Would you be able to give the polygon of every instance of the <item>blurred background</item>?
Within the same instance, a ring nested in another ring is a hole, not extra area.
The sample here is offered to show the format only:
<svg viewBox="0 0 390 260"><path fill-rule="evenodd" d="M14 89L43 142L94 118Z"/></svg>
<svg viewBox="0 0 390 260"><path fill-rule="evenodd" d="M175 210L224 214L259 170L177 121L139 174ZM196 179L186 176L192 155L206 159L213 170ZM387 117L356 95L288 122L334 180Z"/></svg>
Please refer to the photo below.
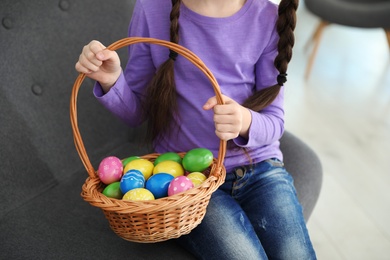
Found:
<svg viewBox="0 0 390 260"><path fill-rule="evenodd" d="M289 67L286 88L286 128L306 142L317 152L323 164L324 176L322 191L316 207L308 223L309 231L319 259L327 260L390 259L390 103L390 49L383 29L366 29L349 27L333 24L325 27L309 77L305 80L305 72L311 50L310 39L320 20L306 9L305 3L301 2L298 11L298 20L293 58Z"/></svg>

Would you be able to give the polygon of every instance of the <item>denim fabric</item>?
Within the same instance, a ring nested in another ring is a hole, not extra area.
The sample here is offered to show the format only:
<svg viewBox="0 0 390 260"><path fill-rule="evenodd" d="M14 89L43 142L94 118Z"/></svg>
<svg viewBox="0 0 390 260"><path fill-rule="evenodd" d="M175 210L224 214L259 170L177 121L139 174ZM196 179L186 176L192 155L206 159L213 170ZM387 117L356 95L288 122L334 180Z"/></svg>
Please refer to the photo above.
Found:
<svg viewBox="0 0 390 260"><path fill-rule="evenodd" d="M193 230L190 234L180 237L177 241L199 259L244 260L277 259L299 260L316 259L315 253L308 234L302 211L302 207L298 201L292 178L283 166L282 162L276 159L271 159L249 166L239 167L227 174L226 181L212 196L205 216L201 224Z"/></svg>

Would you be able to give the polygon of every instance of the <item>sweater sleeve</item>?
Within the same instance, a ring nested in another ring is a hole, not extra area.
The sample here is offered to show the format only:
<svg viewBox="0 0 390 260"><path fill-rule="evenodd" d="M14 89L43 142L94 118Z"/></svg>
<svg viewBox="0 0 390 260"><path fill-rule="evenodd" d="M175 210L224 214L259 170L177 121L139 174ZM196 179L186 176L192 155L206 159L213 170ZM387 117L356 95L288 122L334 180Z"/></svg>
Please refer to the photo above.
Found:
<svg viewBox="0 0 390 260"><path fill-rule="evenodd" d="M104 93L99 83L95 84L93 92L98 101L107 109L130 126L136 126L140 124L144 121L143 115L142 102L145 95L145 90L155 72L155 67L152 61L150 53L150 47L146 44L139 43L128 46L128 59L126 67L112 88L106 93ZM137 1L133 13L128 32L128 36L133 37L149 37L149 33L148 26L142 5L142 1Z"/></svg>
<svg viewBox="0 0 390 260"><path fill-rule="evenodd" d="M252 120L249 132L249 138L247 139L240 136L233 140L239 146L248 148L265 146L271 144L280 139L284 131L284 87L282 87L279 94L273 102L269 106L258 112L251 110ZM274 60L278 52L277 49L277 44L279 37L275 28L272 33L268 45L259 59L256 65L256 91L275 85L278 72L274 65Z"/></svg>

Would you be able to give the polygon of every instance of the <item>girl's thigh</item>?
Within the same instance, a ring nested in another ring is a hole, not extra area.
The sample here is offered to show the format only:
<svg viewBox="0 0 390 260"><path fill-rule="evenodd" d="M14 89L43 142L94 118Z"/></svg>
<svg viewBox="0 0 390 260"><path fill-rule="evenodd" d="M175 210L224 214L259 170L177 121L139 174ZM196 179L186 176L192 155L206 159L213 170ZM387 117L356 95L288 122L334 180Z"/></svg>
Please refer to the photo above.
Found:
<svg viewBox="0 0 390 260"><path fill-rule="evenodd" d="M270 259L316 259L315 253L313 249L303 215L302 208L298 200L292 177L282 168L277 168L272 170L258 175L254 174L242 193L237 198L246 214L250 220L258 236L265 251Z"/></svg>
<svg viewBox="0 0 390 260"><path fill-rule="evenodd" d="M259 260L263 259L267 259L266 255L253 227L246 215L239 205L231 196L218 189L211 197L205 216L201 223L189 234L176 239L180 244L195 255L198 259L225 259L230 260L255 259Z"/></svg>

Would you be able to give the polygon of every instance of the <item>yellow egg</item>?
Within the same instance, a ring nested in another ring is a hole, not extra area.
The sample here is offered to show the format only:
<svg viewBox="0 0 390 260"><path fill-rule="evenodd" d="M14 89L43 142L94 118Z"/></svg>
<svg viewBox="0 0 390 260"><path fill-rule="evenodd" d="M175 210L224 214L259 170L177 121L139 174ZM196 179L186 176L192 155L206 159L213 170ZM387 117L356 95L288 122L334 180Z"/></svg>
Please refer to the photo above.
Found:
<svg viewBox="0 0 390 260"><path fill-rule="evenodd" d="M148 190L144 188L135 188L137 189L133 189L125 193L125 194L122 199L125 200L137 201L141 201L154 200L155 199L153 194Z"/></svg>
<svg viewBox="0 0 390 260"><path fill-rule="evenodd" d="M154 164L150 161L146 159L136 159L126 164L124 169L124 173L128 172L128 171L133 169L138 170L144 175L145 180L146 180L152 175L154 167Z"/></svg>
<svg viewBox="0 0 390 260"><path fill-rule="evenodd" d="M153 170L153 174L163 173L167 173L170 174L176 178L176 177L184 175L184 170L181 164L177 162L173 161L162 161L155 166Z"/></svg>
<svg viewBox="0 0 390 260"><path fill-rule="evenodd" d="M199 172L193 172L187 175L189 176L187 176L193 183L195 187L196 187L203 183L207 178L203 173Z"/></svg>

